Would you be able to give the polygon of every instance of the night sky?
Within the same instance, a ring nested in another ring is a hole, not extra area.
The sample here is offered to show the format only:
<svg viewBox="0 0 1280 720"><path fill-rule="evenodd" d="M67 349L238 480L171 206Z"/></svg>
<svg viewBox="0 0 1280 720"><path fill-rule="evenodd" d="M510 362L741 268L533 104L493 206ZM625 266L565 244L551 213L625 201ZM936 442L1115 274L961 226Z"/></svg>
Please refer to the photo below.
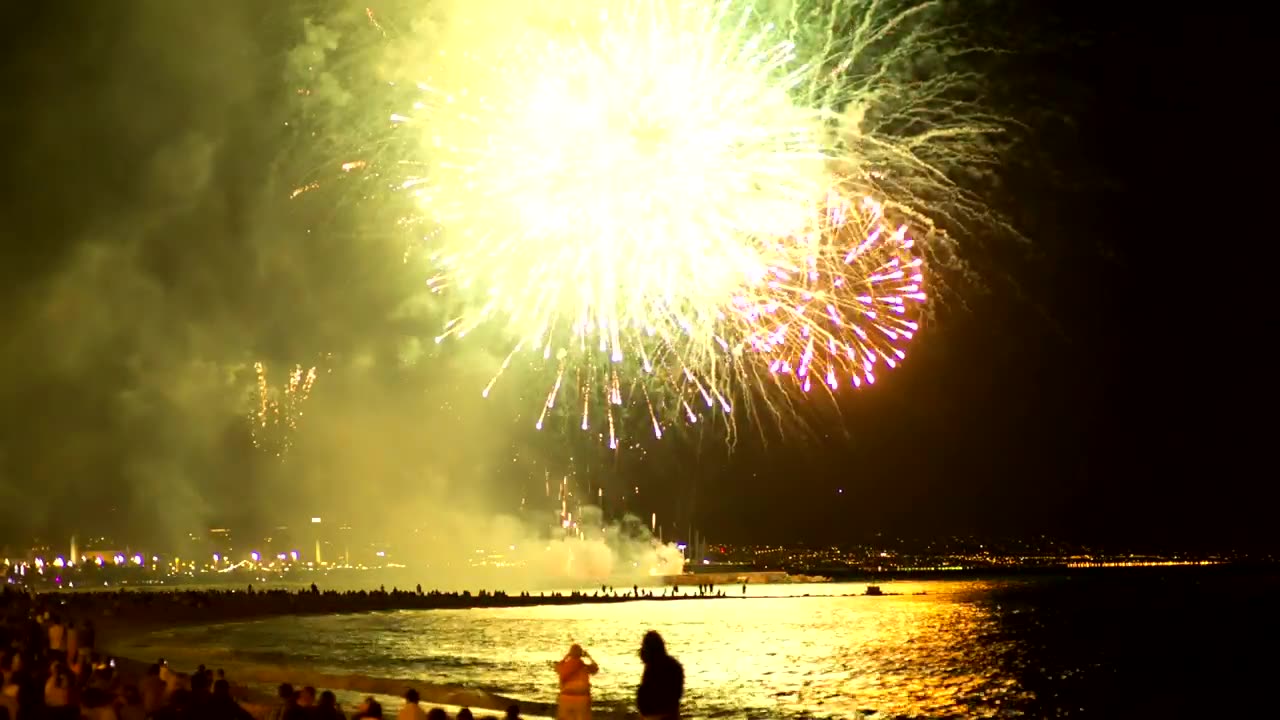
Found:
<svg viewBox="0 0 1280 720"><path fill-rule="evenodd" d="M831 409L812 409L805 434L741 433L732 454L716 432L675 434L615 456L582 434L531 430L530 399L544 390L479 398L496 357L473 345L420 354L440 321L422 301L422 277L405 271L402 241L359 230L369 211L349 194L301 204L286 198L319 165L313 143L283 123L296 117L286 69L307 8L238 0L218 3L24 3L9 9L0 73L7 91L0 118L5 178L0 195L0 544L79 531L165 537L215 522L274 523L339 506L363 523L385 522L414 503L456 503L504 513L570 468L606 490L606 507L627 507L731 541L847 541L889 535L1052 535L1090 542L1197 548L1268 545L1273 492L1259 455L1265 388L1248 379L1257 337L1246 337L1252 250L1221 191L1222 166L1208 137L1241 147L1264 119L1201 101L1197 87L1228 99L1244 81L1223 79L1192 52L1193 33L1180 19L1062 16L1033 3L964 3L966 19L980 43L1008 50L976 61L987 76L986 102L1018 122L996 178L981 189L1027 240L989 233L965 239L974 278L947 277L952 288L903 368ZM318 366L321 375L286 463L253 449L245 417L253 408L253 361L280 372L296 363Z"/></svg>

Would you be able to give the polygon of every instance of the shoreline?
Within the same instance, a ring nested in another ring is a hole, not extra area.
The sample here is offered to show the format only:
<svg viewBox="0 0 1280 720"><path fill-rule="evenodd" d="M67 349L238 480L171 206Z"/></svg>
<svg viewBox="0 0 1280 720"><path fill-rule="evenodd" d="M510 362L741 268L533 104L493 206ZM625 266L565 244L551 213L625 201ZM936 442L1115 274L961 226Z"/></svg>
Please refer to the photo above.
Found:
<svg viewBox="0 0 1280 720"><path fill-rule="evenodd" d="M721 596L696 594L662 595L487 595L354 592L345 593L278 590L252 591L234 590L94 591L41 594L43 599L58 601L75 617L91 619L98 628L99 646L105 648L125 635L135 636L177 627L243 622L285 616L341 615L422 610L456 610L640 602L712 600ZM129 608L111 601L120 599L137 602ZM104 603L92 603L96 599L109 600Z"/></svg>
<svg viewBox="0 0 1280 720"><path fill-rule="evenodd" d="M86 591L50 594L42 596L77 617L91 619L98 630L97 652L117 658L117 671L136 680L145 676L148 667L159 658L145 658L145 638L151 634L184 627L209 626L289 616L346 615L399 612L414 610L463 610L468 609L717 599L718 594L584 594L520 595L452 593L381 592L327 592L272 590L209 591ZM248 670L228 662L228 673L236 700L256 718L265 718L277 704L273 688L283 682L332 690L345 697L373 695L381 699L398 698L410 686L421 693L424 707L444 707L451 715L462 707L500 715L511 705L519 706L523 718L554 718L555 703L522 700L459 685L427 683L407 678L377 678L355 674L338 675L285 666ZM601 707L595 714L601 717L627 717ZM173 668L184 676L196 670L195 666ZM218 666L216 660L203 661L211 669ZM388 712L399 707L383 703Z"/></svg>

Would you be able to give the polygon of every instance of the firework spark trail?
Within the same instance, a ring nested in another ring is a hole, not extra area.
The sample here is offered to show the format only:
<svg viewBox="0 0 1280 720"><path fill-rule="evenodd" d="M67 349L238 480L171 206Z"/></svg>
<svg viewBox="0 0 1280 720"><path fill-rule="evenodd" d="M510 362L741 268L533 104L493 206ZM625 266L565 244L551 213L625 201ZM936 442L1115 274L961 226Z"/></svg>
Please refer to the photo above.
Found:
<svg viewBox="0 0 1280 720"><path fill-rule="evenodd" d="M892 230L885 222L881 204L866 196L857 204L834 192L823 213L804 243L803 264L787 269L775 268L764 292L740 295L734 303L734 316L747 348L768 358L769 372L778 377L793 377L805 393L811 389L814 376L830 391L837 390L845 379L855 387L874 383L877 367L891 369L905 358L904 344L915 336L926 297L924 290L923 259L914 253L915 244L904 225Z"/></svg>
<svg viewBox="0 0 1280 720"><path fill-rule="evenodd" d="M305 369L299 364L294 367L281 387L274 387L269 383L267 368L263 362L254 362L257 395L256 408L249 418L254 447L271 452L281 457L292 448L293 438L303 413L302 406L309 397L317 377L317 367Z"/></svg>
<svg viewBox="0 0 1280 720"><path fill-rule="evenodd" d="M931 20L937 4L873 0L782 0L757 6L742 0L571 0L550 4L499 0L462 0L409 10L406 27L369 11L386 81L383 91L363 93L392 120L344 170L367 172L413 203L404 223L432 228L432 290L447 293L461 309L436 340L464 337L482 325L498 327L515 340L484 395L518 357L540 364L553 375L537 426L558 406L592 429L597 415L614 447L624 402L641 402L657 437L674 417L695 421L701 408L786 411L780 378L794 377L806 391L816 375L829 390L874 381L876 367L893 367L917 328L923 276L921 251L943 250L934 223L953 228L983 217L983 206L951 179L991 160L986 141L1001 124L978 111L959 91L973 78L949 70L948 29ZM910 221L927 232L921 248L885 218Z"/></svg>

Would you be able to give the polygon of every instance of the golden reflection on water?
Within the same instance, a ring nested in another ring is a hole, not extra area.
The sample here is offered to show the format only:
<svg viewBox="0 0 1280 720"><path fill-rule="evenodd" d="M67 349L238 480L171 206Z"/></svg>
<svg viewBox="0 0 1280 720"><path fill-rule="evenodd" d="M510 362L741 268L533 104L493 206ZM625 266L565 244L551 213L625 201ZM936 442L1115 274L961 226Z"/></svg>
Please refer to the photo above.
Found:
<svg viewBox="0 0 1280 720"><path fill-rule="evenodd" d="M270 652L308 646L315 669L446 683L465 683L525 700L554 702L557 681L551 667L574 641L584 645L601 666L593 692L598 706L618 710L631 707L642 668L637 652L643 632L657 629L686 671L685 708L689 717L730 716L794 716L851 717L855 710L875 710L879 717L994 717L1003 703L1007 714L1018 691L1015 682L999 668L1001 646L992 640L994 621L975 597L982 595L983 584L930 582L883 586L899 596L762 597L758 595L861 593L865 585L756 586L745 599L735 587L725 599L444 611L422 611L358 616L279 619L254 623L251 632L225 627L219 639L231 647Z"/></svg>
<svg viewBox="0 0 1280 720"><path fill-rule="evenodd" d="M948 715L1003 685L994 675L994 658L975 642L990 623L985 611L972 603L958 602L955 593L970 589L952 586L925 596L738 598L692 603L636 603L628 605L526 608L483 611L488 622L501 624L505 647L524 665L532 667L554 661L572 641L586 645L603 668L595 681L598 699L628 703L643 667L636 653L643 630L654 629L663 634L671 651L686 667L686 698L692 713L722 711L736 706L791 714L814 713L847 716L857 709L874 709L883 716ZM545 686L536 699L554 699L554 682L548 668ZM913 592L903 586L894 591Z"/></svg>

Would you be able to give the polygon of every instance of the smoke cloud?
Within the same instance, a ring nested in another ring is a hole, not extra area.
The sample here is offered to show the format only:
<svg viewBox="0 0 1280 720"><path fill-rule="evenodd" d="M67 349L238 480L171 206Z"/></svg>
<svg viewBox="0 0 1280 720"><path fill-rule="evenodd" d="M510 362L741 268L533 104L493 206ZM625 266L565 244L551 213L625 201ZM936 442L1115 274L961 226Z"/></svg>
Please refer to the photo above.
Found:
<svg viewBox="0 0 1280 720"><path fill-rule="evenodd" d="M351 84L365 79L337 62L348 30L369 27L361 7L309 18L309 9L236 0L198 7L149 1L63 13L52 7L23 7L14 21L49 28L66 54L53 63L34 33L15 38L16 97L6 106L3 137L18 140L4 155L15 182L0 199L6 257L0 265L0 401L8 410L0 419L0 547L27 548L35 539L59 544L72 533L119 544L164 547L221 524L243 529L246 538L320 514L347 523L368 537L395 539L405 559L453 582L469 578L476 551L503 547L530 578L547 572L592 579L671 565L671 550L630 526L593 520L594 538L550 541L553 512L517 514L531 477L565 467L555 435L532 433L520 391L482 401L479 392L499 362L481 342L435 345L443 311L425 291L423 267L404 260L409 237L375 229L381 209L363 206L358 188L338 184L290 201L293 189L342 160L336 143L313 135L307 116L358 107ZM277 394L294 366L317 367L317 378L284 457L254 448L249 417L258 406L254 362L262 362ZM312 97L300 103L300 75Z"/></svg>

